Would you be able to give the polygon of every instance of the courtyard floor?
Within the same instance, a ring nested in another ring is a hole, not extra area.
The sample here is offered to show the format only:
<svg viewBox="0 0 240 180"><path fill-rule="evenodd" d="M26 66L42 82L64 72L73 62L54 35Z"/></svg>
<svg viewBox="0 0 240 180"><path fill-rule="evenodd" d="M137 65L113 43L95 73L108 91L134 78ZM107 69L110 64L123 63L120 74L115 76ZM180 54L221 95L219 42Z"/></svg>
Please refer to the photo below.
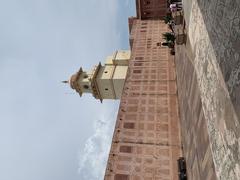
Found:
<svg viewBox="0 0 240 180"><path fill-rule="evenodd" d="M240 42L240 0L183 0L183 7L186 26L187 37L187 41L185 45L176 46L176 55L175 60L183 63L187 62L192 64L197 77L197 85L199 89L203 110L206 121L211 150L217 175L220 179L237 180L240 176L240 117Z"/></svg>

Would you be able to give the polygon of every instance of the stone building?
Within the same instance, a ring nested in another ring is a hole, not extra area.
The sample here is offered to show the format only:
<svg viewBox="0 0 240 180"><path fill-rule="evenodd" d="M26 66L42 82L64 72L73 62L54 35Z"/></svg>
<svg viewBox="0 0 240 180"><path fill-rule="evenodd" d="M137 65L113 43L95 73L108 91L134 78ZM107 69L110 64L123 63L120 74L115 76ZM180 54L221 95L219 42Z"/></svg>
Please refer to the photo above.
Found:
<svg viewBox="0 0 240 180"><path fill-rule="evenodd" d="M166 14L167 8L167 0L136 0L137 16L129 18L129 24L131 53L124 51L118 51L112 56L108 57L104 66L100 64L94 67L92 71L86 72L81 69L75 74L71 78L69 82L72 88L76 90L81 95L84 93L92 93L96 99L120 99L120 105L115 127L104 179L107 180L178 180L178 165L177 161L182 155L182 151L179 118L176 77L174 58L169 52L169 48L161 46L162 38L162 34L169 31L168 26L160 19Z"/></svg>
<svg viewBox="0 0 240 180"><path fill-rule="evenodd" d="M121 100L110 152L105 175L105 180L174 180L178 179L178 170L177 161L182 155L180 135L178 105L176 80L174 58L169 54L169 48L158 46L163 40L161 34L169 30L166 24L160 20L143 20L136 18L129 18L129 25L130 29L131 55L128 71Z"/></svg>
<svg viewBox="0 0 240 180"><path fill-rule="evenodd" d="M167 12L167 0L136 0L136 6L137 18L142 20L153 19L158 19L156 20L163 18L163 16L165 16Z"/></svg>
<svg viewBox="0 0 240 180"><path fill-rule="evenodd" d="M237 34L233 27L232 36L227 36L224 30L220 28L223 22L230 22L227 27L234 26L234 22L229 21L228 16L224 18L218 14L224 8L228 9L223 12L239 12L239 7L235 6L236 0L230 1L231 5L227 6L217 5L219 9L214 15L212 8L216 8L215 1L208 2L193 0L185 6L185 20L188 36L186 45L176 47L176 57L171 56L168 48L161 46L163 33L169 31L168 26L161 20L167 11L167 0L136 0L136 8L137 16L129 18L129 25L131 54L121 50L108 58L104 66L99 65L89 72L83 72L81 68L78 73L72 76L69 83L80 95L85 92L90 93L97 99L121 99L104 179L109 180L185 180L186 177L179 177L179 157L185 157L187 170L187 179L194 180L210 180L225 179L238 180L240 176L240 163L239 159L240 149L239 97L238 93L239 87L239 46L233 46L237 41L230 38ZM227 48L222 50L222 38L226 38L225 44ZM215 35L219 31L219 38ZM216 21L220 16L221 20Z"/></svg>
<svg viewBox="0 0 240 180"><path fill-rule="evenodd" d="M122 95L110 152L104 179L109 180L174 180L178 179L178 166L177 161L182 155L177 94L177 90L174 58L169 54L169 49L165 47L161 47L162 37L162 33L169 31L168 27L164 22L160 20L162 16L166 14L166 1L152 1L136 1L137 17L129 18L129 23L131 54L128 71Z"/></svg>

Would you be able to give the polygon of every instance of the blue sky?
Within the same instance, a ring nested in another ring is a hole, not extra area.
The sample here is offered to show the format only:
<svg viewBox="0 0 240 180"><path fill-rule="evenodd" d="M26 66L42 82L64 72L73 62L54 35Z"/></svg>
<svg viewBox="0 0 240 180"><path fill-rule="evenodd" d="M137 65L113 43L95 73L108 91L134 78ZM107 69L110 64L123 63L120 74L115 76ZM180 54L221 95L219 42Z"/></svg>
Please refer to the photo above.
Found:
<svg viewBox="0 0 240 180"><path fill-rule="evenodd" d="M68 87L60 82L68 78L82 66L85 69L90 69L100 61L104 62L106 56L111 54L118 49L128 49L128 32L127 17L135 15L135 7L134 0L41 0L0 0L0 108L0 180L7 180L89 180L102 179L104 173L106 160L110 144L111 136L116 118L119 101L106 101L102 104L90 95L86 95L81 98Z"/></svg>

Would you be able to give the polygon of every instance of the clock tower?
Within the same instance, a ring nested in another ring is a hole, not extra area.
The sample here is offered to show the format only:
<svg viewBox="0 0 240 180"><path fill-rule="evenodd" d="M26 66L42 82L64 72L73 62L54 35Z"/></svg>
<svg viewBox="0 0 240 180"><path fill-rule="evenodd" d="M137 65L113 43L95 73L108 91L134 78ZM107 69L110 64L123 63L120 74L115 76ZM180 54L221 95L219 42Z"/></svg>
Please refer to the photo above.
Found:
<svg viewBox="0 0 240 180"><path fill-rule="evenodd" d="M112 55L107 58L105 64L103 65L100 63L91 70L89 71L84 71L81 67L78 72L71 76L70 80L68 82L72 89L76 90L76 91L81 97L83 93L91 93L94 97L102 102L103 99L120 99L122 92L127 73L130 56L130 51L117 51Z"/></svg>

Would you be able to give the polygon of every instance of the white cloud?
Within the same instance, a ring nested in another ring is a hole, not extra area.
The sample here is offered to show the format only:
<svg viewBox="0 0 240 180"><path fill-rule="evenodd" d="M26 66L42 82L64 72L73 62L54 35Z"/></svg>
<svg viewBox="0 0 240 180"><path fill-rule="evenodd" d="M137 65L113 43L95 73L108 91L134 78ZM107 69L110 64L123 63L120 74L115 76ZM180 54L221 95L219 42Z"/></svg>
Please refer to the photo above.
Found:
<svg viewBox="0 0 240 180"><path fill-rule="evenodd" d="M114 110L114 112L109 113L109 108L108 106L108 111L104 112L99 119L94 122L94 128L95 132L92 136L88 138L85 144L84 150L79 155L79 172L83 179L84 180L96 180L103 179L103 177L105 172L106 164L110 148L113 130L114 128L116 117L116 110Z"/></svg>

